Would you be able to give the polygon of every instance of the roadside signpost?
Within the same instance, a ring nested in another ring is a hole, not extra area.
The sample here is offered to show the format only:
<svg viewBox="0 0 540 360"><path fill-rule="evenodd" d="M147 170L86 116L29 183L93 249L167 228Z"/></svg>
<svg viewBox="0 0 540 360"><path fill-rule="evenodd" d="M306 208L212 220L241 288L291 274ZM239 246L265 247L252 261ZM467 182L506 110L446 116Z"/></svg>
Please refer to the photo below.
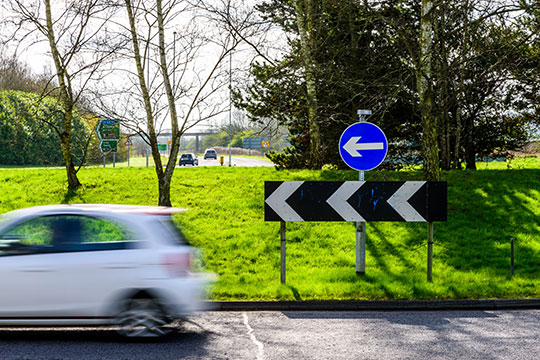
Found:
<svg viewBox="0 0 540 360"><path fill-rule="evenodd" d="M158 150L161 151L167 151L167 144L161 144L161 143L156 146L158 146Z"/></svg>
<svg viewBox="0 0 540 360"><path fill-rule="evenodd" d="M129 138L128 138L125 143L125 145L128 149L128 168L130 165L130 149L133 144L131 139Z"/></svg>
<svg viewBox="0 0 540 360"><path fill-rule="evenodd" d="M269 140L268 138L258 137L246 137L242 139L243 141L243 147L247 149L262 149L267 142L269 148Z"/></svg>
<svg viewBox="0 0 540 360"><path fill-rule="evenodd" d="M102 153L117 152L117 140L116 140L105 139L100 141L100 150Z"/></svg>
<svg viewBox="0 0 540 360"><path fill-rule="evenodd" d="M289 221L301 222L314 221L349 221L363 223L368 221L423 222L447 221L447 182L411 181L265 181L265 207L264 211L265 221L281 221L281 282L285 284L285 223Z"/></svg>
<svg viewBox="0 0 540 360"><path fill-rule="evenodd" d="M96 127L96 131L98 138L100 141L99 147L101 152L104 153L104 168L105 166L106 154L112 152L113 154L113 167L115 167L115 155L117 151L117 144L120 137L120 123L116 120L108 120L100 119Z"/></svg>
<svg viewBox="0 0 540 360"><path fill-rule="evenodd" d="M374 169L384 161L388 150L388 142L384 133L378 126L364 121L367 116L371 115L371 110L358 110L359 122L350 126L343 132L339 142L339 152L344 162L353 169L359 171L359 181L265 181L265 221L281 221L281 282L286 283L285 262L286 231L285 226L287 221L347 221L356 222L356 274L365 274L366 221L428 222L428 252L432 243L433 221L447 221L447 183L438 181L364 181L364 172ZM431 257L428 253L428 280L431 280Z"/></svg>
<svg viewBox="0 0 540 360"><path fill-rule="evenodd" d="M120 126L118 120L99 120L96 130L100 140L105 139L115 140L119 140L120 136Z"/></svg>
<svg viewBox="0 0 540 360"><path fill-rule="evenodd" d="M339 144L339 149L340 155L346 164L353 169L360 171L359 176L359 181L364 181L364 171L372 170L381 164L386 156L388 148L388 143L385 135L379 127L371 123L365 122L366 117L372 114L371 110L358 110L359 122L348 127L342 134ZM357 274L365 274L366 241L366 223L363 219L356 223L356 270Z"/></svg>
<svg viewBox="0 0 540 360"><path fill-rule="evenodd" d="M339 148L340 154L344 162L350 167L359 171L363 171L372 170L382 163L386 155L388 147L386 136L378 126L367 122L359 122L348 127L342 134L339 144Z"/></svg>
<svg viewBox="0 0 540 360"><path fill-rule="evenodd" d="M411 181L265 181L265 221L362 221L422 222L447 221L447 182Z"/></svg>

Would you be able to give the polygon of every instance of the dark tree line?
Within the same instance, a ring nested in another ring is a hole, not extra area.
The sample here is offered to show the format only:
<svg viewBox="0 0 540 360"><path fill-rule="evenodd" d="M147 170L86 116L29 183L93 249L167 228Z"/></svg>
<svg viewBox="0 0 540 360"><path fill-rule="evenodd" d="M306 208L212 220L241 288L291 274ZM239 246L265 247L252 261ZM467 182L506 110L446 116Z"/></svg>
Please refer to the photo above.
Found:
<svg viewBox="0 0 540 360"><path fill-rule="evenodd" d="M426 159L430 151L435 152L434 162L444 169L467 167L474 170L476 157L504 151L526 141L529 127L537 122L539 52L538 35L538 5L533 2L500 2L485 0L433 1L395 0L377 1L328 0L271 0L257 7L262 18L275 24L288 34L288 47L279 61L255 63L251 71L252 82L244 89L235 93L236 105L247 110L254 121L276 120L288 127L291 137L291 146L280 153L274 152L269 155L279 166L319 168L325 163L332 163L342 167L337 146L341 134L346 127L357 121L356 109L372 109L374 114L368 119L382 127L391 143L389 157L392 162L420 154ZM421 142L431 132L434 140L427 148ZM421 33L421 24L429 23L428 32ZM313 144L318 145L318 152L313 152ZM430 121L426 126L422 113ZM424 90L420 98L420 84ZM428 47L423 47L427 37Z"/></svg>
<svg viewBox="0 0 540 360"><path fill-rule="evenodd" d="M28 92L5 90L0 90L0 164L11 165L62 165L64 162L57 135L52 128L39 119L45 118L52 123L58 126L63 122L63 115L54 98L43 98L36 94ZM77 113L73 118L72 152L75 159L79 162L86 156L86 141L89 131L85 123Z"/></svg>

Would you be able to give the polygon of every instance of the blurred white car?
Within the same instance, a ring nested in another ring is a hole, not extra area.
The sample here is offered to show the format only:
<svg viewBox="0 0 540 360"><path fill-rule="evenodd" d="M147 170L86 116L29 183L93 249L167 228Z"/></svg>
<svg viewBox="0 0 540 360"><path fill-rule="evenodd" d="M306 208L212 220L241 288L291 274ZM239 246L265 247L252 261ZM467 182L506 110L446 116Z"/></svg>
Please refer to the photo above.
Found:
<svg viewBox="0 0 540 360"><path fill-rule="evenodd" d="M19 325L117 325L118 332L127 337L161 336L168 332L170 322L201 310L206 287L211 281L213 275L193 271L193 259L195 249L185 244L183 236L173 223L171 215L183 210L177 208L121 205L85 205L42 206L12 211L0 217L0 325L10 326Z"/></svg>

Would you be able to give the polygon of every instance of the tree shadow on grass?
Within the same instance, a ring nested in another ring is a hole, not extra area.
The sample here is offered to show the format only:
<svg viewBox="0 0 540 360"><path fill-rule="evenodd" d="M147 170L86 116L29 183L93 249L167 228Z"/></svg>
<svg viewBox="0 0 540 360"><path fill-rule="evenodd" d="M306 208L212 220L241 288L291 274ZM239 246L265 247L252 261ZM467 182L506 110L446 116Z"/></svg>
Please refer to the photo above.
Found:
<svg viewBox="0 0 540 360"><path fill-rule="evenodd" d="M62 201L62 204L68 204L72 203L73 200L77 198L81 198L81 193L80 189L68 189L64 195L64 197Z"/></svg>
<svg viewBox="0 0 540 360"><path fill-rule="evenodd" d="M383 272L385 278L375 279L376 283L388 298L395 298L396 294L391 284L401 283L412 288L410 293L421 298L432 296L455 298L464 298L479 296L495 297L534 296L538 294L537 285L526 289L514 287L503 279L509 279L510 253L510 239L515 237L515 258L516 274L521 280L540 284L540 275L537 268L540 260L540 170L526 170L467 172L452 172L447 174L448 188L448 222L435 223L434 264L434 282L444 286L446 290L431 288L423 281L416 286L412 278L420 268L425 272L422 262L404 254L412 247L425 247L427 234L419 231L419 227L410 224L396 225L404 227L404 237L400 239L391 239L378 224L369 225L367 235L367 250L377 269ZM475 294L469 294L470 282L480 273L485 274L484 283L480 284ZM443 276L445 280L437 280L437 266L445 268ZM451 277L459 280L459 284L452 284ZM414 274L403 269L410 269Z"/></svg>
<svg viewBox="0 0 540 360"><path fill-rule="evenodd" d="M298 301L301 301L302 299L300 295L298 290L294 286L288 285L286 286L292 291L294 299Z"/></svg>
<svg viewBox="0 0 540 360"><path fill-rule="evenodd" d="M445 252L444 262L449 266L463 271L476 271L482 269L488 269L493 273L504 275L508 272L510 258L510 238L516 238L516 266L521 269L520 276L538 280L537 266L540 262L540 208L536 207L540 201L540 170L522 170L502 171L488 170L474 173L466 172L449 174L448 196L449 200L448 222L437 224L436 239L444 248Z"/></svg>

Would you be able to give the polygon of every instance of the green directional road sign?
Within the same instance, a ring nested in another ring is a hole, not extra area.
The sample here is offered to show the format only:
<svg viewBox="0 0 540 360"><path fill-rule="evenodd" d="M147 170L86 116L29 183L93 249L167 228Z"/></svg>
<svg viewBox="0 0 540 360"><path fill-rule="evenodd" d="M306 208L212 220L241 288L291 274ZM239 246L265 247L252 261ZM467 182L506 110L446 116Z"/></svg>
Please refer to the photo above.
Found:
<svg viewBox="0 0 540 360"><path fill-rule="evenodd" d="M120 136L120 126L118 120L99 120L96 130L98 138L101 140L119 140Z"/></svg>
<svg viewBox="0 0 540 360"><path fill-rule="evenodd" d="M100 141L100 148L101 152L117 152L117 140L111 140L105 139Z"/></svg>
<svg viewBox="0 0 540 360"><path fill-rule="evenodd" d="M167 151L167 144L158 144L158 150L161 151Z"/></svg>

